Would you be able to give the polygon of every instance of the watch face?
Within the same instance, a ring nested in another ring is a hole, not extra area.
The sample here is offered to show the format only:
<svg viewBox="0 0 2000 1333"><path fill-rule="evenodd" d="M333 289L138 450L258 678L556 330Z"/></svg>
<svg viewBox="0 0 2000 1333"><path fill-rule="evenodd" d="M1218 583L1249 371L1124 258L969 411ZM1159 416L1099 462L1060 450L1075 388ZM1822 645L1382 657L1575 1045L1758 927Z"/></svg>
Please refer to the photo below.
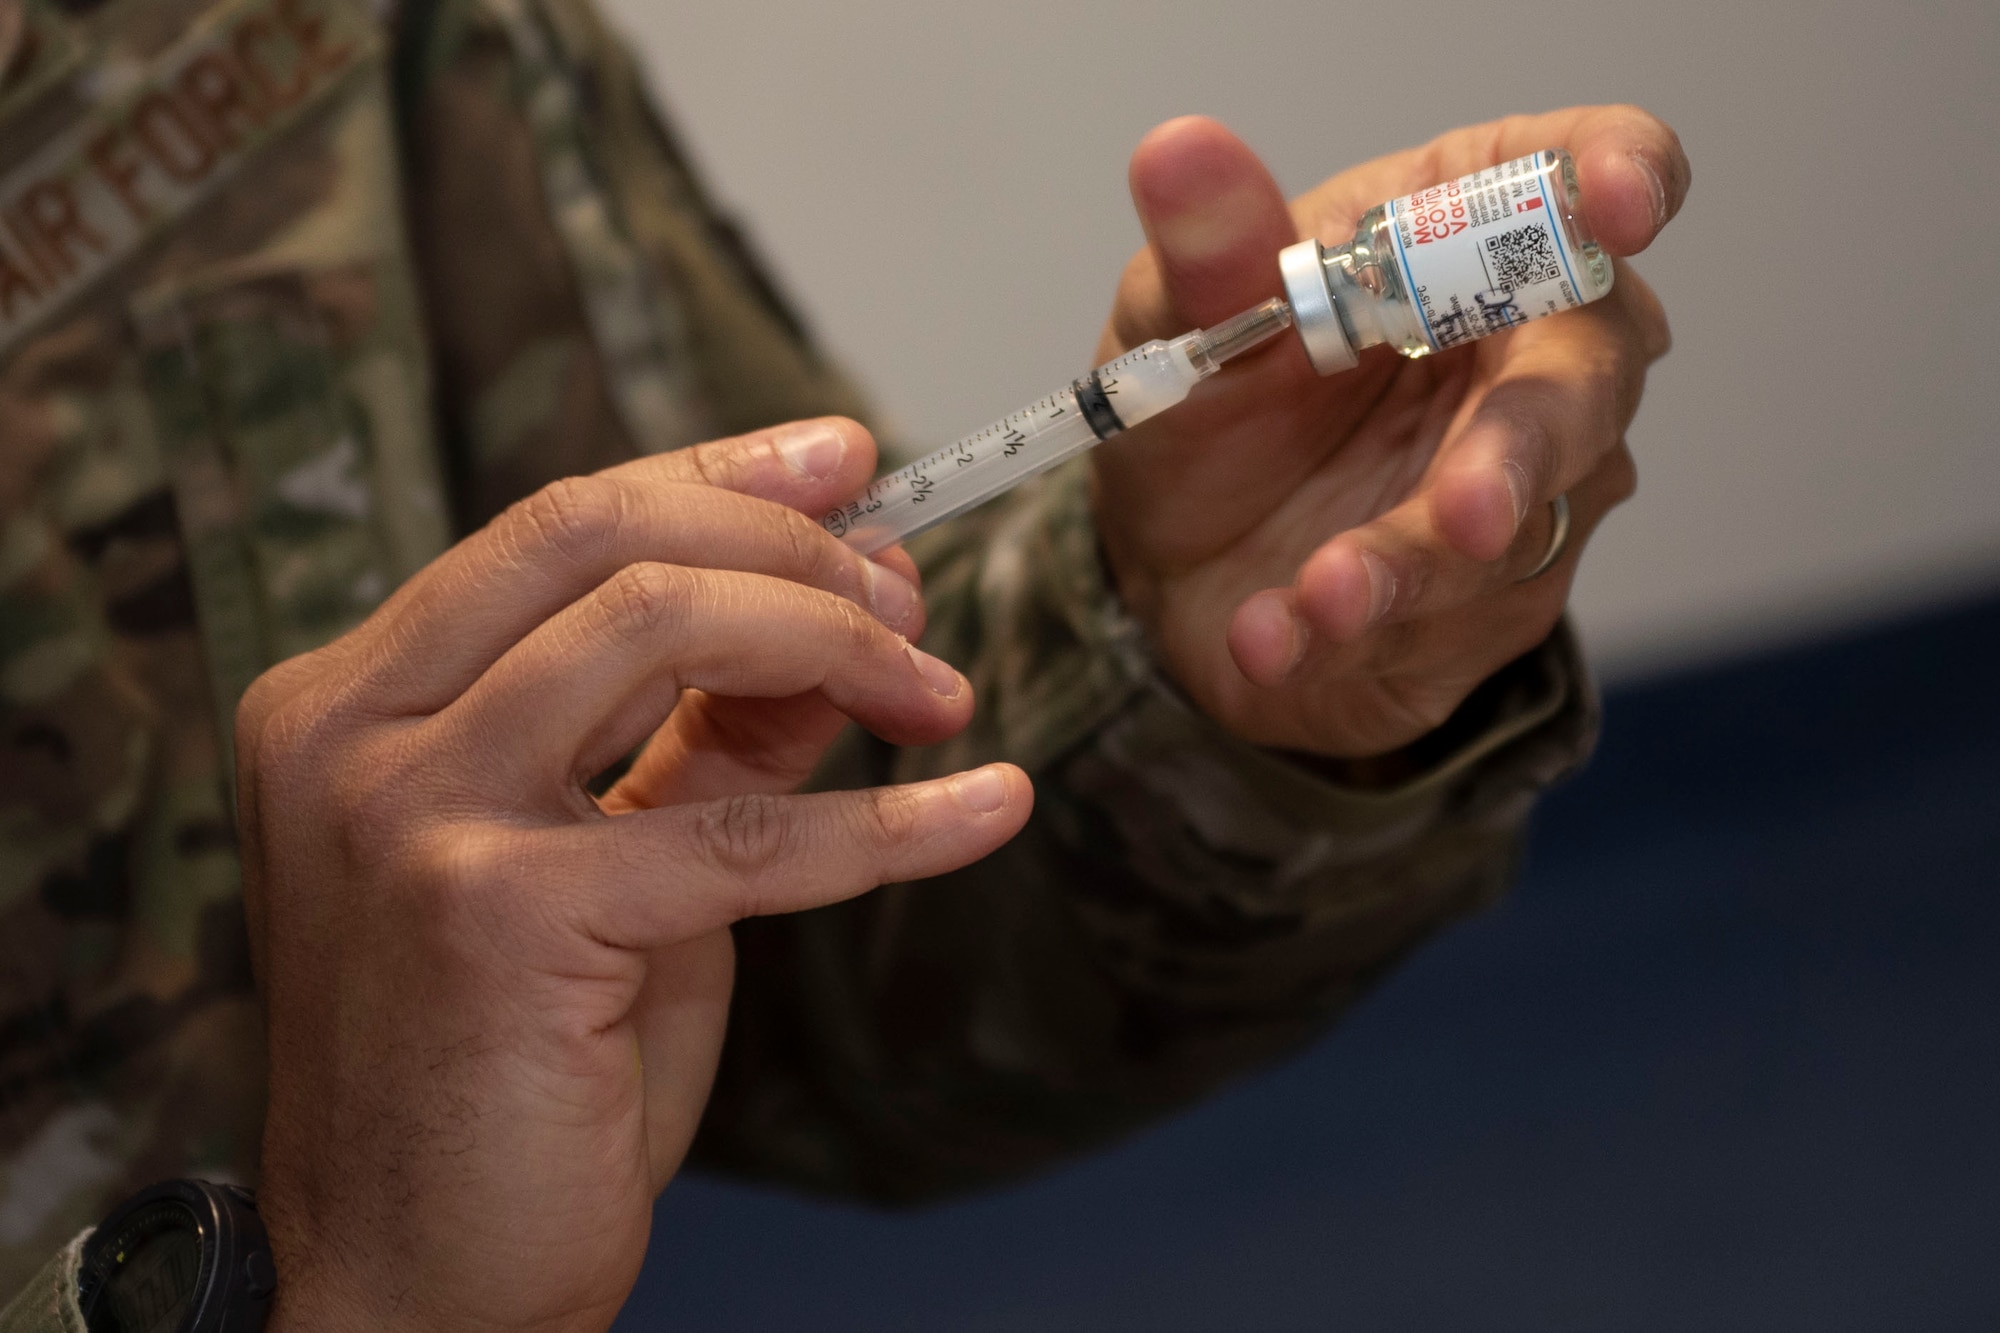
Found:
<svg viewBox="0 0 2000 1333"><path fill-rule="evenodd" d="M175 1200L162 1200L130 1217L100 1254L98 1280L90 1310L84 1311L91 1333L177 1333L184 1323L197 1286L201 1257L200 1221L191 1209Z"/></svg>

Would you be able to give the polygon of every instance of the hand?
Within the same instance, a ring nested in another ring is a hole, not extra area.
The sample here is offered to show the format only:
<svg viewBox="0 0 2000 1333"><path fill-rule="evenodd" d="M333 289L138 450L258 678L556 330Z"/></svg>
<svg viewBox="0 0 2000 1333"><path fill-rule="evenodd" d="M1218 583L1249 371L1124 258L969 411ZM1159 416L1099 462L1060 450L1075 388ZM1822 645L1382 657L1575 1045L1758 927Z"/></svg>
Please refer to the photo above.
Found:
<svg viewBox="0 0 2000 1333"><path fill-rule="evenodd" d="M1124 601L1148 629L1167 671L1206 711L1247 740L1346 758L1385 754L1438 727L1487 676L1544 639L1561 613L1581 549L1606 511L1632 494L1636 472L1622 436L1638 405L1647 365L1668 349L1668 329L1655 295L1624 265L1604 300L1416 362L1376 348L1352 372L1319 379L1293 338L1230 366L1183 405L1096 450L1096 517ZM1640 252L1679 208L1690 168L1672 131L1638 109L1612 106L1517 118L1459 131L1335 176L1287 207L1268 171L1247 147L1212 120L1176 119L1148 134L1131 161L1131 190L1150 243L1128 266L1098 352L1100 362L1135 344L1211 324L1281 291L1275 254L1301 236L1346 242L1361 214L1378 202L1543 148L1567 146L1576 157L1589 224L1611 255ZM1551 498L1569 494L1574 528L1566 556L1539 579L1517 584L1548 548Z"/></svg>
<svg viewBox="0 0 2000 1333"><path fill-rule="evenodd" d="M731 921L833 903L883 883L937 875L984 856L1022 827L1032 798L1025 776L1005 764L903 788L788 796L847 717L898 743L935 743L966 725L973 692L957 671L909 646L924 615L907 556L866 562L796 511L822 509L856 491L873 471L874 443L853 423L821 421L649 459L544 489L426 568L361 627L323 650L280 665L251 688L238 714L239 808L252 939L267 1006L271 1062L262 1201L280 1276L275 1327L605 1328L622 1303L642 1263L653 1198L679 1165L696 1126L718 1059L732 981ZM584 784L651 735L645 754L601 802Z"/></svg>

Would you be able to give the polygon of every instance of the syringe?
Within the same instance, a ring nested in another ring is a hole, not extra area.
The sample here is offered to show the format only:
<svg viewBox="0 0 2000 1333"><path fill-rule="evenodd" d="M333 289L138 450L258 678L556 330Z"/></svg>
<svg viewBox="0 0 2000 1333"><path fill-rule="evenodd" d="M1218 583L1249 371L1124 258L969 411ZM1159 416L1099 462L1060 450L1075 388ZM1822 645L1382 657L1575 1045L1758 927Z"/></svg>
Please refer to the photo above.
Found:
<svg viewBox="0 0 2000 1333"><path fill-rule="evenodd" d="M1614 269L1583 218L1576 167L1566 151L1551 148L1384 203L1364 214L1352 240L1331 249L1311 238L1289 246L1277 256L1286 298L1268 300L1216 326L1137 347L1070 385L870 485L860 496L823 516L825 528L863 553L872 553L954 516L1184 400L1194 386L1229 361L1295 324L1312 369L1325 376L1356 366L1361 349L1384 343L1411 357L1435 353L1600 299L1613 288Z"/></svg>
<svg viewBox="0 0 2000 1333"><path fill-rule="evenodd" d="M827 530L864 554L883 549L975 506L1184 400L1195 385L1215 373L1223 363L1261 344L1293 324L1291 305L1282 298L1266 301L1207 330L1195 330L1171 340L1155 340L1128 351L1079 380L899 470L879 478L854 499L822 517Z"/></svg>

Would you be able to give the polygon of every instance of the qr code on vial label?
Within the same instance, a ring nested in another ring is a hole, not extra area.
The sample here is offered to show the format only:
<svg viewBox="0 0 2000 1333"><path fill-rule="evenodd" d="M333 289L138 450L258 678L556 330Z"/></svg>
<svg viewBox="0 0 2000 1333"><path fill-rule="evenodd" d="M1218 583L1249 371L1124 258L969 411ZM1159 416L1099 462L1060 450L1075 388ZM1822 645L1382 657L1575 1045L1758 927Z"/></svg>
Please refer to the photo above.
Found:
<svg viewBox="0 0 2000 1333"><path fill-rule="evenodd" d="M1534 224L1485 237L1489 271L1494 288L1511 292L1527 286L1560 279L1562 271L1551 235L1544 225Z"/></svg>

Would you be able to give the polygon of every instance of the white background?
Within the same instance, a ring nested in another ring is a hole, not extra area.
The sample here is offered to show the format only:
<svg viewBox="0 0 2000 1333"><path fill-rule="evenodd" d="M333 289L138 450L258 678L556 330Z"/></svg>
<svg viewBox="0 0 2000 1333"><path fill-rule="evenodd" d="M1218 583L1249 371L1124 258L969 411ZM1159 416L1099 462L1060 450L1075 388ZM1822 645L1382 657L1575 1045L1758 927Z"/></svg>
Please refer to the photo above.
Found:
<svg viewBox="0 0 2000 1333"><path fill-rule="evenodd" d="M1599 663L1621 677L1802 634L2000 582L2000 452L1993 423L2000 320L2000 2L1914 4L1685 1L1620 7L1553 0L1374 5L1238 0L1228 5L1032 0L983 7L879 0L829 4L608 0L713 186L742 219L821 337L912 440L939 444L1071 377L1086 364L1121 264L1140 240L1124 189L1124 158L1149 125L1185 111L1217 115L1264 153L1287 190L1460 123L1580 102L1634 100L1674 123L1695 162L1695 189L1684 215L1637 265L1665 298L1678 336L1632 432L1642 489L1594 541L1575 600Z"/></svg>

